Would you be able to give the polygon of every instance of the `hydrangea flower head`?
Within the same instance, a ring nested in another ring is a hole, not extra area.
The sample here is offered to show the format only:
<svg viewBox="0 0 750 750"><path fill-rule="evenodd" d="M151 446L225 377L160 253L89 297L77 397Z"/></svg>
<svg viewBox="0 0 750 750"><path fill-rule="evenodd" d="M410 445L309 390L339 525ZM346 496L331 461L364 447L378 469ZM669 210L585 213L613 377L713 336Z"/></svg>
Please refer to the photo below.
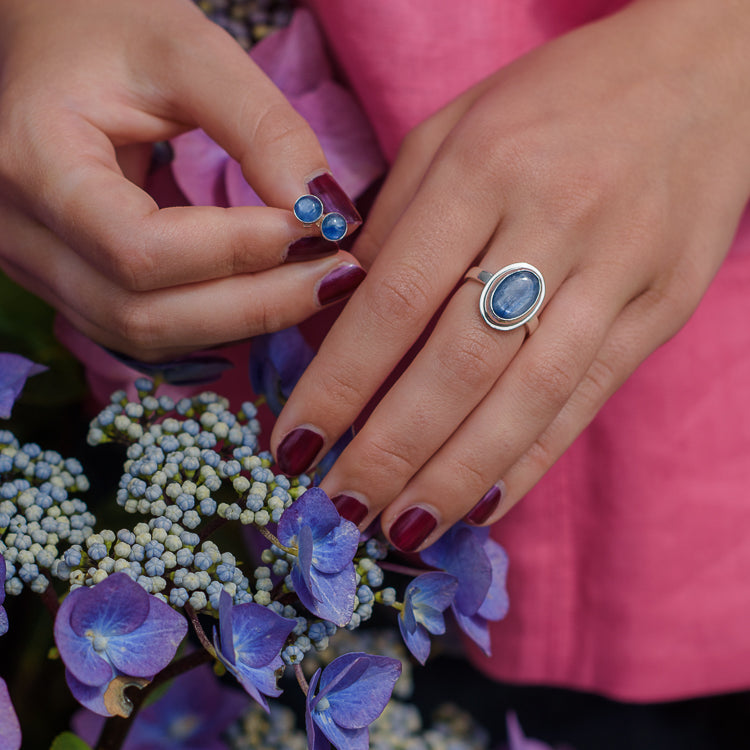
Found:
<svg viewBox="0 0 750 750"><path fill-rule="evenodd" d="M0 418L9 418L13 405L20 394L28 377L32 376L46 370L44 366L37 364L19 355L11 353L0 353Z"/></svg>
<svg viewBox="0 0 750 750"><path fill-rule="evenodd" d="M73 695L80 703L95 712L106 716L111 714L104 702L104 694L114 677L125 676L150 679L169 664L187 631L187 621L164 602L148 593L124 573L116 573L90 588L82 587L71 592L62 603L55 619L54 632L55 640L66 669L66 679Z"/></svg>
<svg viewBox="0 0 750 750"><path fill-rule="evenodd" d="M227 750L227 744L219 738L227 727L239 718L247 706L247 697L244 693L224 686L219 682L209 666L205 665L175 678L166 694L156 702L144 708L139 712L123 745L123 750L161 750L166 747L175 750ZM102 730L105 718L84 709L73 717L73 726L76 733L93 747Z"/></svg>
<svg viewBox="0 0 750 750"><path fill-rule="evenodd" d="M255 603L233 605L231 595L222 590L219 602L219 619L220 635L214 629L214 642L218 658L237 679L249 695L268 712L268 705L264 696L276 697L282 692L276 685L276 671L284 666L280 653L285 641L296 625L296 621L284 617L267 608Z"/></svg>
<svg viewBox="0 0 750 750"><path fill-rule="evenodd" d="M458 625L486 654L490 656L490 642L488 622L502 619L507 614L509 601L505 586L508 563L507 555L501 546L490 538L489 527L475 527L460 523L453 526L434 544L422 551L420 555L425 563L455 576L460 583L451 607Z"/></svg>
<svg viewBox="0 0 750 750"><path fill-rule="evenodd" d="M401 672L401 662L397 659L358 652L352 652L336 658L324 670L319 669L310 681L306 704L306 722L309 750L327 750L331 744L338 750L367 750L369 746L369 726L380 715L390 699L395 684Z"/></svg>
<svg viewBox="0 0 750 750"><path fill-rule="evenodd" d="M450 606L454 599L459 581L451 574L439 572L428 572L414 578L408 585L405 592L403 606L398 619L399 627L405 643L410 651L419 662L424 664L430 652L430 641L429 634L439 635L445 633L445 622L442 612Z"/></svg>
<svg viewBox="0 0 750 750"><path fill-rule="evenodd" d="M356 575L353 562L360 540L360 534L356 525L342 518L327 495L320 488L311 488L302 494L284 513L279 521L277 535L281 543L289 548L297 548L298 554L291 572L291 579L296 593L302 603L311 613L344 627L352 618L356 588Z"/></svg>

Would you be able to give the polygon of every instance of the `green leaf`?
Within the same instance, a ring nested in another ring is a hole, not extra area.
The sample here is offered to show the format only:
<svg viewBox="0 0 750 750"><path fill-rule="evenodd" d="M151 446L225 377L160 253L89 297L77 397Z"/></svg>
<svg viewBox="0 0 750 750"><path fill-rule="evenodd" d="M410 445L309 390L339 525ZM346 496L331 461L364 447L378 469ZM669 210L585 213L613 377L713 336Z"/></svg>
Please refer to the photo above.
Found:
<svg viewBox="0 0 750 750"><path fill-rule="evenodd" d="M63 732L54 739L50 748L50 750L91 750L90 746L76 735L70 732Z"/></svg>

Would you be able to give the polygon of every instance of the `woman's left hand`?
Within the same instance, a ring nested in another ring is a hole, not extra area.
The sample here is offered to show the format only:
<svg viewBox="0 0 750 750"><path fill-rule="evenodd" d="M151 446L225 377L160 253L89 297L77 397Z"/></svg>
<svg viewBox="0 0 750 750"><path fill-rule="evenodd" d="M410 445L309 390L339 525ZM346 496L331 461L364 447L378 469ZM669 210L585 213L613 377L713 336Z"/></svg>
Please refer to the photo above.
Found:
<svg viewBox="0 0 750 750"><path fill-rule="evenodd" d="M424 331L434 324L410 363L385 394L322 484L344 514L363 526L380 513L383 527L395 546L410 552L427 546L462 516L479 525L497 520L536 483L640 362L686 322L725 257L750 190L750 61L747 54L750 15L746 4L732 0L639 0L616 15L577 30L534 51L480 83L417 128L407 138L354 250L371 268L289 400L275 427L271 443L280 466L291 474L309 469L353 422ZM521 260L542 270L548 290L538 331L524 341L523 329L503 333L487 326L478 313L479 284L460 282L471 265L493 272ZM506 497L498 506L499 492L490 490L504 480Z"/></svg>

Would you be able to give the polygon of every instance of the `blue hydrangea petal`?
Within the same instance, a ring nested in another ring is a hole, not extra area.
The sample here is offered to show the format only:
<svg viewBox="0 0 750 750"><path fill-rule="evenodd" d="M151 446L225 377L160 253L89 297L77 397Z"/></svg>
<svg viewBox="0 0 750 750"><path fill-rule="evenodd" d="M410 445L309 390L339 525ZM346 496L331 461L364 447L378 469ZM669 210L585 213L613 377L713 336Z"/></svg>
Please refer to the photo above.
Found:
<svg viewBox="0 0 750 750"><path fill-rule="evenodd" d="M261 705L268 711L268 705L263 695L274 697L281 695L282 691L277 684L276 671L285 665L280 657L266 666L259 668L252 668L237 662L235 674L243 688Z"/></svg>
<svg viewBox="0 0 750 750"><path fill-rule="evenodd" d="M492 580L492 569L490 560L484 548L483 539L487 532L483 527L479 528L469 526L461 523L454 526L437 542L420 553L422 560L429 565L443 570L455 576L460 581L456 596L456 606L463 614L470 615L476 613L484 600Z"/></svg>
<svg viewBox="0 0 750 750"><path fill-rule="evenodd" d="M301 526L308 525L311 529L315 540L323 537L340 523L342 519L335 507L324 491L319 488L315 487L307 490L284 512L278 524L277 535L282 544L291 545Z"/></svg>
<svg viewBox="0 0 750 750"><path fill-rule="evenodd" d="M491 642L488 624L488 620L478 614L467 616L458 611L454 607L453 612L456 622L459 627L487 656L491 656Z"/></svg>
<svg viewBox="0 0 750 750"><path fill-rule="evenodd" d="M405 597L411 599L412 605L417 612L421 606L428 606L440 612L444 611L453 602L458 585L458 579L451 574L439 572L429 572L416 577L408 584Z"/></svg>
<svg viewBox="0 0 750 750"><path fill-rule="evenodd" d="M70 625L70 616L77 600L88 591L84 589L77 589L69 594L63 601L58 610L55 619L53 632L55 641L62 660L68 670L83 684L97 686L110 681L112 674L112 665L95 651L89 638L77 635Z"/></svg>
<svg viewBox="0 0 750 750"><path fill-rule="evenodd" d="M327 711L338 726L348 729L359 729L368 727L382 712L390 699L394 686L400 675L402 666L399 660L383 656L376 656L359 652L354 652L339 657L331 662L322 672L320 693L325 694L330 706Z"/></svg>
<svg viewBox="0 0 750 750"><path fill-rule="evenodd" d="M104 703L104 695L112 679L116 676L114 671L110 669L110 678L98 685L88 685L77 679L69 669L66 668L65 675L66 682L74 698L82 705L98 715L109 717L111 716Z"/></svg>
<svg viewBox="0 0 750 750"><path fill-rule="evenodd" d="M322 618L330 621L341 627L345 626L350 621L353 612L356 590L356 576L353 564L343 571L333 574L324 574L313 570L311 577L311 587L307 590L301 575L296 566L292 571L291 578L297 595L304 606L314 614Z"/></svg>
<svg viewBox="0 0 750 750"><path fill-rule="evenodd" d="M359 546L360 532L355 524L342 518L340 524L326 534L324 538L318 540L314 547L312 562L315 568L324 573L336 573L340 571L346 566L351 564Z"/></svg>
<svg viewBox="0 0 750 750"><path fill-rule="evenodd" d="M235 664L235 658L232 613L233 606L232 597L223 589L220 594L219 603L220 648L218 649L230 664ZM214 635L214 640L216 643L216 638Z"/></svg>
<svg viewBox="0 0 750 750"><path fill-rule="evenodd" d="M413 631L408 630L402 617L398 617L398 622L400 631L405 644L414 657L420 664L424 665L429 655L431 645L429 635L423 627L418 625Z"/></svg>
<svg viewBox="0 0 750 750"><path fill-rule="evenodd" d="M369 728L353 729L344 728L335 723L333 719L327 711L324 712L312 711L312 718L333 746L338 750L369 750Z"/></svg>
<svg viewBox="0 0 750 750"><path fill-rule="evenodd" d="M234 606L232 610L233 641L236 664L238 668L245 667L256 669L266 666L278 657L287 638L297 624L295 620L284 617L265 607L253 602Z"/></svg>
<svg viewBox="0 0 750 750"><path fill-rule="evenodd" d="M76 635L83 636L89 631L107 637L117 636L132 632L142 625L149 613L149 594L125 573L117 573L106 578L101 582L90 588L80 588L73 592L69 597L76 597L70 616L70 624Z"/></svg>
<svg viewBox="0 0 750 750"><path fill-rule="evenodd" d="M314 542L311 528L307 525L303 525L299 530L297 538L298 544L298 558L295 566L304 579L304 588L311 592L312 587L312 564L314 549Z"/></svg>
<svg viewBox="0 0 750 750"><path fill-rule="evenodd" d="M426 629L430 633L434 635L441 635L445 633L445 620L441 611L434 608L428 605L422 605L415 613L416 618L418 623Z"/></svg>
<svg viewBox="0 0 750 750"><path fill-rule="evenodd" d="M317 687L322 670L319 668L313 675L308 684L308 690L306 698L305 723L307 735L308 746L308 750L330 750L331 745L327 737L326 737L313 719L312 714L312 707L315 696L315 692Z"/></svg>
<svg viewBox="0 0 750 750"><path fill-rule="evenodd" d="M478 614L487 619L495 621L503 619L507 614L509 607L509 599L506 587L506 582L508 567L508 556L502 546L492 540L488 540L484 545L492 566L492 582L484 601L478 610Z"/></svg>
<svg viewBox="0 0 750 750"><path fill-rule="evenodd" d="M46 370L44 366L34 363L19 355L11 353L0 353L0 418L10 418L13 405L23 389L27 378Z"/></svg>
<svg viewBox="0 0 750 750"><path fill-rule="evenodd" d="M10 698L7 686L4 680L0 677L0 747L3 750L20 750L22 737L19 721Z"/></svg>
<svg viewBox="0 0 750 750"><path fill-rule="evenodd" d="M107 653L114 667L124 674L129 676L150 677L158 673L170 663L187 632L188 626L186 619L167 604L154 596L148 595L149 603L149 613L145 621L137 631L110 639L107 648Z"/></svg>

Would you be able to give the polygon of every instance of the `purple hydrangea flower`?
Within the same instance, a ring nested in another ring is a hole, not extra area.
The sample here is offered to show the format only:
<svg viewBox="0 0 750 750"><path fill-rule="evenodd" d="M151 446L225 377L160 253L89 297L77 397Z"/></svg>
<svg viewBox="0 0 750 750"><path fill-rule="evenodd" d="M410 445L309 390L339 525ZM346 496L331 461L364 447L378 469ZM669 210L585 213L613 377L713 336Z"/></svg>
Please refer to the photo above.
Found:
<svg viewBox="0 0 750 750"><path fill-rule="evenodd" d="M279 331L255 337L252 340L249 363L251 385L256 394L265 396L270 409L277 417L289 395L314 356L314 351L304 338L298 327L294 326Z"/></svg>
<svg viewBox="0 0 750 750"><path fill-rule="evenodd" d="M9 627L7 614L3 606L6 594L5 590L6 568L6 561L0 552L0 635L4 635L8 630Z"/></svg>
<svg viewBox="0 0 750 750"><path fill-rule="evenodd" d="M353 652L336 658L322 670L318 669L310 681L306 704L306 723L309 750L328 750L331 744L338 750L367 750L369 746L369 726L382 712L390 699L395 684L400 674L402 666L399 660L382 656L375 656L359 652Z"/></svg>
<svg viewBox="0 0 750 750"><path fill-rule="evenodd" d="M169 664L187 631L186 619L156 597L150 595L125 573L116 573L90 588L82 587L69 594L60 606L54 624L55 641L66 668L66 679L73 695L82 705L104 716L111 715L104 703L104 694L111 681L120 675L151 679Z"/></svg>
<svg viewBox="0 0 750 750"><path fill-rule="evenodd" d="M4 680L0 677L0 750L19 750L21 746L21 731L19 722L12 703L10 697L7 686Z"/></svg>
<svg viewBox="0 0 750 750"><path fill-rule="evenodd" d="M46 367L35 363L19 355L11 353L0 353L0 418L10 418L13 405L20 394L28 377L32 376L46 370Z"/></svg>
<svg viewBox="0 0 750 750"><path fill-rule="evenodd" d="M445 633L445 621L442 613L453 601L459 581L451 574L439 572L428 572L414 578L408 585L405 592L403 606L398 619L399 628L407 648L420 663L424 664L429 656L430 648L429 634L437 635Z"/></svg>
<svg viewBox="0 0 750 750"><path fill-rule="evenodd" d="M521 727L520 723L516 714L512 711L507 713L506 717L507 735L508 741L507 750L554 750L551 746L539 740L526 737ZM560 746L558 750L573 750L571 748Z"/></svg>
<svg viewBox="0 0 750 750"><path fill-rule="evenodd" d="M356 525L342 518L325 492L318 488L310 488L286 510L279 521L277 535L281 543L289 548L297 548L298 554L291 571L291 579L296 593L303 605L312 613L343 627L350 621L353 612L356 587L356 577L353 562L359 543L360 535Z"/></svg>
<svg viewBox="0 0 750 750"><path fill-rule="evenodd" d="M166 748L177 750L227 750L227 744L220 739L220 735L242 714L248 704L246 695L236 690L222 686L208 665L204 665L177 677L165 695L153 704L140 711L123 745L122 750L162 750ZM102 730L105 718L85 709L78 712L73 718L73 731L93 747Z"/></svg>
<svg viewBox="0 0 750 750"><path fill-rule="evenodd" d="M490 538L489 527L475 527L460 523L455 525L435 543L420 553L422 560L427 564L451 574L459 580L456 596L451 606L458 625L486 654L490 655L489 621L501 620L507 614L509 602L505 586L508 564L507 554L499 544Z"/></svg>
<svg viewBox="0 0 750 750"><path fill-rule="evenodd" d="M214 643L218 658L237 679L248 694L268 712L268 704L263 695L275 697L282 694L276 683L276 671L284 666L280 653L285 641L296 625L296 621L281 616L267 608L255 603L247 603L233 606L231 595L222 590L219 602L219 617L220 637L214 628Z"/></svg>

